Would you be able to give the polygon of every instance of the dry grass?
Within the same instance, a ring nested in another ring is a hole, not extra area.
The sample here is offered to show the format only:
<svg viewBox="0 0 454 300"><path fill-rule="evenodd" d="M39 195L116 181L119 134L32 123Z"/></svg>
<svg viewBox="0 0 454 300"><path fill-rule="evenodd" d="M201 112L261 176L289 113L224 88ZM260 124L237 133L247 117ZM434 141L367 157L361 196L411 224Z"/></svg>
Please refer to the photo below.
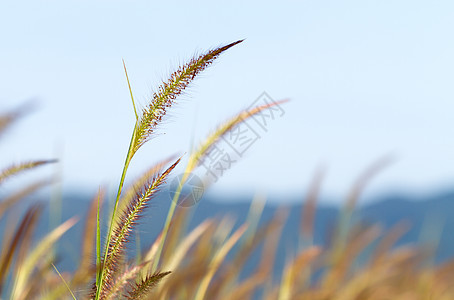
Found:
<svg viewBox="0 0 454 300"><path fill-rule="evenodd" d="M454 260L438 266L419 263L425 252L421 249L409 247L394 248L394 244L408 228L404 223L384 233L378 225L366 226L352 225L350 217L361 191L366 183L389 159L382 160L368 169L353 187L330 241L325 246L313 245L313 227L318 196L324 173L318 172L309 191L301 216L299 231L301 239L297 253L286 256L286 265L280 276L276 276L274 263L288 213L285 209L278 210L273 218L267 222L260 222L264 204L259 200L253 201L246 222L236 228L231 217L204 220L191 231L187 232L188 209L177 209L178 193L173 201L161 233L149 247L132 259L125 254L125 246L131 239L130 233L146 212L144 211L174 168L180 163L180 159L166 159L153 166L123 192L123 186L129 164L140 147L150 138L170 107L190 83L223 52L242 41L237 41L194 58L178 69L159 87L147 106L138 115L131 92L136 120L111 216L108 232L101 232L102 206L105 197L102 189L93 199L87 211L85 224L76 224L77 218L70 218L37 242L33 242L34 231L42 209L41 205L31 205L17 224L8 219L8 226L1 240L0 271L0 295L2 299L161 299L249 299L258 295L266 299L454 299ZM55 266L56 255L55 244L71 226L84 226L80 248L80 262L75 272L61 272ZM231 129L248 118L277 104L271 104L243 111L219 126L189 155L186 173L194 171L205 154ZM52 181L44 180L24 187L0 201L0 219L7 218L12 206ZM55 161L49 160L38 160L33 162L12 165L0 172L0 185L10 177ZM240 277L249 258L259 250L261 258L256 268L245 277ZM20 113L14 112L0 116L0 135L19 117ZM357 259L364 249L377 241L378 245L367 261L358 266ZM101 246L101 236L105 237L105 244Z"/></svg>

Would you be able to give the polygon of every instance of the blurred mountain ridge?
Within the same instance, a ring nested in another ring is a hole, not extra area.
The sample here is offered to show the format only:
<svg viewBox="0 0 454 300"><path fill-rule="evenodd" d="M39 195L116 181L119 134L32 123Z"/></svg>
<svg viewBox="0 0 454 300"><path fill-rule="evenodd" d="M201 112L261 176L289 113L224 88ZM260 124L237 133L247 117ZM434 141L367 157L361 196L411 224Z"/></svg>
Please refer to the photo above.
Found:
<svg viewBox="0 0 454 300"><path fill-rule="evenodd" d="M411 226L408 232L397 242L395 246L406 245L422 245L428 243L438 245L434 255L434 262L439 263L454 258L454 240L451 234L454 230L454 220L451 216L454 212L454 190L441 192L415 200L416 197L407 196L403 194L387 195L368 204L364 204L356 208L352 216L353 223L362 224L380 224L385 233L400 222L406 222ZM83 222L88 210L90 197L83 193L73 193L65 194L62 200L61 222L75 215L81 218L78 224L64 235L58 244L59 266L60 270L73 270L77 264L81 245L81 236L84 226ZM275 266L277 273L281 271L286 261L285 256L291 253L295 253L300 236L299 231L301 219L303 201L298 202L294 199L282 199L281 204L285 200L284 205L278 205L278 199L270 199L265 206L259 224L264 224L272 218L279 208L288 209L289 213L278 248ZM251 202L249 197L237 197L227 201L228 197L216 198L211 195L206 195L195 206L188 208L182 208L189 210L190 217L187 230L191 230L207 218L220 218L228 214L234 218L237 227L246 220ZM144 217L139 220L138 230L140 237L142 250L148 248L163 226L171 199L164 190L159 196L151 200L149 207L144 212ZM327 205L322 203L317 205L314 221L313 241L315 245L324 245L328 242L328 238L337 224L343 205ZM45 203L44 211L36 231L37 239L49 231L49 212L53 202ZM4 233L7 223L8 215L0 221L0 234ZM103 220L110 216L107 211L109 203L105 202ZM127 247L130 252L135 254L135 245L133 240ZM23 213L26 203L14 209ZM259 258L253 257L250 268L244 268L252 270L254 262ZM104 234L108 228L105 223L102 228Z"/></svg>

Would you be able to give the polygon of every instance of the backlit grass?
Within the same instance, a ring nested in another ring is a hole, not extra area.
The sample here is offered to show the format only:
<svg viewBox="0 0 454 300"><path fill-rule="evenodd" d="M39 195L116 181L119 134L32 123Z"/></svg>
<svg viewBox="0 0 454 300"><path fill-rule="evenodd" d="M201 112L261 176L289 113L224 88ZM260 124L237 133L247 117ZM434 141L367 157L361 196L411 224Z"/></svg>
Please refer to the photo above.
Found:
<svg viewBox="0 0 454 300"><path fill-rule="evenodd" d="M43 206L39 204L31 205L17 223L8 218L13 206L53 181L43 180L24 187L0 200L0 218L9 221L1 240L0 273L0 294L2 299L247 299L255 297L270 299L454 299L454 262L447 262L440 266L421 264L424 251L413 247L394 248L394 244L406 230L398 226L389 232L382 232L379 225L362 226L351 223L351 213L365 183L388 159L369 168L354 187L326 246L313 245L313 227L319 188L323 172L317 173L301 213L301 227L293 229L300 232L300 246L294 254L287 256L285 268L277 279L274 263L287 215L285 209L279 210L274 217L259 227L264 204L258 200L252 202L247 220L237 228L229 216L204 220L191 231L187 231L188 209L176 209L181 190L177 190L160 234L153 243L134 257L129 257L125 250L135 226L147 213L147 208L177 165L182 164L181 157L166 158L152 166L130 186L123 188L129 166L136 153L154 134L169 109L176 105L178 98L197 76L224 52L243 41L240 40L193 58L173 72L168 80L162 83L142 110L137 110L125 67L125 72L136 120L117 190L115 199L108 199L102 189L93 198L87 212L85 224L79 224L77 216L65 221L37 242L32 241ZM233 128L250 117L285 101L241 111L221 124L187 155L185 175L195 171L206 154ZM83 226L80 248L79 264L74 272L58 270L56 258L66 253L56 253L55 243L73 226ZM11 164L0 171L0 187L13 177L56 161L50 160L37 160L29 162ZM0 115L0 135L20 117L20 111ZM240 277L247 260L253 255L257 255L258 248L261 257L257 267L245 277ZM373 243L378 243L373 252L361 265L356 264L358 256ZM113 208L110 215L103 215L102 205L111 200ZM103 233L101 224L108 221L107 231Z"/></svg>

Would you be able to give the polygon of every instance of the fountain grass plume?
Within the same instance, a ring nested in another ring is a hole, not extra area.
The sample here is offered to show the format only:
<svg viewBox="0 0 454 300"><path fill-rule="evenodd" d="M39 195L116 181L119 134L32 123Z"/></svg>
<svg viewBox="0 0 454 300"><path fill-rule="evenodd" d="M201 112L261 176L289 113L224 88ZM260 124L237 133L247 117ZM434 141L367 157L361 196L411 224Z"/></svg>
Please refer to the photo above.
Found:
<svg viewBox="0 0 454 300"><path fill-rule="evenodd" d="M18 164L14 164L6 168L0 172L0 184L1 184L7 179L17 174L27 170L33 169L40 166L51 163L54 163L58 161L56 160L36 160L38 161L33 161L20 163Z"/></svg>
<svg viewBox="0 0 454 300"><path fill-rule="evenodd" d="M158 191L160 186L163 184L170 173L176 166L180 162L181 158L163 172L155 175L151 182L145 185L140 193L137 194L127 205L115 224L107 252L107 259L104 260L102 264L104 269L106 270L103 275L103 285L100 286L100 298L103 299L107 296L113 285L114 280L113 276L124 252L124 248L133 227L137 222L150 199L155 196Z"/></svg>
<svg viewBox="0 0 454 300"><path fill-rule="evenodd" d="M140 282L136 284L132 290L126 296L127 299L135 300L138 299L148 299L147 293L160 282L163 278L171 273L172 272L169 271L165 272L157 272L151 275L145 276L147 277Z"/></svg>
<svg viewBox="0 0 454 300"><path fill-rule="evenodd" d="M196 150L192 152L185 173L187 174L193 171L197 167L207 154L212 147L219 141L221 137L228 133L232 128L241 123L245 121L251 117L260 113L277 105L282 104L288 101L287 99L259 106L258 106L248 110L244 110L239 113L219 126L216 130L207 136L204 141L200 144Z"/></svg>
<svg viewBox="0 0 454 300"><path fill-rule="evenodd" d="M244 40L240 40L221 47L217 48L199 56L193 58L187 63L180 67L170 75L170 78L159 86L158 90L153 94L151 103L143 109L136 133L133 153L134 153L152 136L155 131L157 126L166 114L167 110L174 102L179 95L181 95L198 74L207 68L223 52L232 47L242 42Z"/></svg>
<svg viewBox="0 0 454 300"><path fill-rule="evenodd" d="M237 44L243 42L240 40L224 46L211 50L206 53L194 58L171 74L170 78L165 83L164 81L155 93L154 93L150 104L142 110L141 116L138 115L130 83L125 64L124 65L125 73L136 118L136 122L134 128L119 184L116 198L113 209L106 241L103 261L107 263L108 257L109 249L113 232L113 225L116 218L117 208L121 195L124 182L129 165L134 155L140 147L150 139L156 128L166 114L168 108L174 104L176 98L183 93L183 92L199 73L208 67L223 52ZM103 263L97 273L96 280L96 292L95 299L100 299L100 292L104 284L105 274L113 271L105 269L108 265ZM98 229L98 240L100 234Z"/></svg>

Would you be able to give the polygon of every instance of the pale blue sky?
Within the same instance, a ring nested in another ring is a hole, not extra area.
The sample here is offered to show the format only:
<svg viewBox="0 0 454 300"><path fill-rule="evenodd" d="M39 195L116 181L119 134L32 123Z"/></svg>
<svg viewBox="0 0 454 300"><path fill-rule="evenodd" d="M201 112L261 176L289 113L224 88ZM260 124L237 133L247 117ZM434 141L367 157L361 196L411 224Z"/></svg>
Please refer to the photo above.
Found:
<svg viewBox="0 0 454 300"><path fill-rule="evenodd" d="M454 174L454 1L237 1L221 2L80 1L1 1L0 7L0 111L13 108L31 98L37 99L39 108L4 137L1 144L0 164L36 158L53 158L60 147L65 188L76 186L95 190L99 184L116 184L119 178L134 120L121 62L125 58L136 99L144 105L152 91L178 64L207 49L244 38L245 42L228 51L194 83L188 94L180 99L160 129L161 134L141 149L131 167L130 178L168 154L188 152L192 135L198 142L220 122L249 105L264 91L275 99L291 98L284 107L286 114L271 124L269 130L212 189L224 193L258 190L269 193L303 194L317 166L323 164L329 168L323 190L328 194L343 195L360 172L377 158L389 153L396 155L398 161L379 175L368 188L368 195L394 190L424 192L453 186ZM50 168L40 174L50 174Z"/></svg>

